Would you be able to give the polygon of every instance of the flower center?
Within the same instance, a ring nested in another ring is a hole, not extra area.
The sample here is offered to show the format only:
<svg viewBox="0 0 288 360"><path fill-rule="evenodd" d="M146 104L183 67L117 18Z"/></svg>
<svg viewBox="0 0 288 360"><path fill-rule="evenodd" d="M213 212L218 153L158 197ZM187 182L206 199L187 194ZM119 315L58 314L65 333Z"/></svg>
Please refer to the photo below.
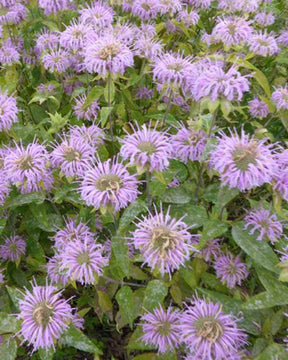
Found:
<svg viewBox="0 0 288 360"><path fill-rule="evenodd" d="M144 141L138 144L138 149L142 151L143 152L144 152L148 155L150 155L156 152L156 148L154 144L152 142L146 141Z"/></svg>
<svg viewBox="0 0 288 360"><path fill-rule="evenodd" d="M234 262L232 260L229 264L229 268L228 270L230 275L236 275L237 273L237 268Z"/></svg>
<svg viewBox="0 0 288 360"><path fill-rule="evenodd" d="M163 226L158 226L160 227L156 227L152 230L151 239L151 244L153 248L158 250L159 252L160 258L164 259L166 255L168 250L174 250L176 247L178 243L178 238L179 236L177 232L172 231L167 228Z"/></svg>
<svg viewBox="0 0 288 360"><path fill-rule="evenodd" d="M197 144L197 143L200 139L199 135L198 134L191 131L190 132L190 133L188 137L184 143L187 145L193 145Z"/></svg>
<svg viewBox="0 0 288 360"><path fill-rule="evenodd" d="M26 154L22 156L16 161L16 164L18 164L20 168L20 169L25 170L31 170L33 167L33 159L31 155Z"/></svg>
<svg viewBox="0 0 288 360"><path fill-rule="evenodd" d="M69 146L64 149L64 155L65 159L69 162L76 161L80 161L81 159L81 154L72 147Z"/></svg>
<svg viewBox="0 0 288 360"><path fill-rule="evenodd" d="M196 324L197 334L199 336L210 342L216 342L223 334L223 329L221 325L215 318L211 317L206 317L199 320L198 319L198 324Z"/></svg>
<svg viewBox="0 0 288 360"><path fill-rule="evenodd" d="M77 261L79 265L87 264L88 266L90 263L90 256L89 252L83 251L85 252L80 253L77 257Z"/></svg>
<svg viewBox="0 0 288 360"><path fill-rule="evenodd" d="M255 141L253 142L247 146L239 145L239 147L234 150L233 155L233 159L235 162L239 170L243 171L247 171L249 167L249 164L256 164L257 150L257 144Z"/></svg>
<svg viewBox="0 0 288 360"><path fill-rule="evenodd" d="M46 328L51 321L53 320L54 306L53 306L49 304L45 301L43 301L38 304L38 306L34 309L33 314L33 318L34 320L37 324L38 325L44 328Z"/></svg>
<svg viewBox="0 0 288 360"><path fill-rule="evenodd" d="M13 243L9 245L9 250L13 253L17 253L17 248L18 250L17 244Z"/></svg>
<svg viewBox="0 0 288 360"><path fill-rule="evenodd" d="M227 26L230 34L233 36L236 34L236 24L234 22L230 22Z"/></svg>
<svg viewBox="0 0 288 360"><path fill-rule="evenodd" d="M107 45L100 50L98 54L98 57L103 60L108 60L108 59L116 56L119 54L119 50L120 50L118 45L114 43L113 44Z"/></svg>
<svg viewBox="0 0 288 360"><path fill-rule="evenodd" d="M110 192L115 193L117 194L122 186L122 179L118 176L113 174L109 174L101 177L97 180L95 184L96 188L102 192L102 191L106 191Z"/></svg>
<svg viewBox="0 0 288 360"><path fill-rule="evenodd" d="M178 62L177 62L167 65L167 69L170 70L174 70L176 72L180 72L183 68L183 67L182 63Z"/></svg>
<svg viewBox="0 0 288 360"><path fill-rule="evenodd" d="M152 7L150 4L144 3L142 5L141 3L141 7L146 11L148 11L153 8Z"/></svg>
<svg viewBox="0 0 288 360"><path fill-rule="evenodd" d="M171 323L167 321L165 321L158 324L157 325L157 331L160 335L167 336L171 333Z"/></svg>

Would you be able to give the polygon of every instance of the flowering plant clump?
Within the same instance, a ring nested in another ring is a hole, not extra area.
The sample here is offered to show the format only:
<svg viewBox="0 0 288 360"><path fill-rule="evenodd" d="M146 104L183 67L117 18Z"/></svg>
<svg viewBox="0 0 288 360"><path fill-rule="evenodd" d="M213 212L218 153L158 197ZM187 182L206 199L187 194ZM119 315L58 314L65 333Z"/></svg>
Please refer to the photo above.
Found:
<svg viewBox="0 0 288 360"><path fill-rule="evenodd" d="M288 0L0 0L0 360L287 360L288 356L288 55Z"/></svg>

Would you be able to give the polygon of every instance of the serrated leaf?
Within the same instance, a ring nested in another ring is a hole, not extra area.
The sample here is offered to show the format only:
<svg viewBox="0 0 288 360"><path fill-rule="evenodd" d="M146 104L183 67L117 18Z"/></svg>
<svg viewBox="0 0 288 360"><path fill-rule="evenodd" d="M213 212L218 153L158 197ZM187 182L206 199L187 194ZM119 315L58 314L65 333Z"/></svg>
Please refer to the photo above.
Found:
<svg viewBox="0 0 288 360"><path fill-rule="evenodd" d="M0 312L0 334L7 333L16 333L19 329L20 331L20 322L16 317L6 313L2 312Z"/></svg>
<svg viewBox="0 0 288 360"><path fill-rule="evenodd" d="M200 206L196 205L192 205L188 204L190 205L174 205L170 210L170 215L178 219L184 216L183 220L187 225L192 226L195 228L197 228L203 225L207 220L207 213L206 209Z"/></svg>
<svg viewBox="0 0 288 360"><path fill-rule="evenodd" d="M17 344L15 339L11 338L6 341L0 344L0 350L1 360L15 360L17 355Z"/></svg>
<svg viewBox="0 0 288 360"><path fill-rule="evenodd" d="M31 193L18 195L9 200L5 205L5 207L10 208L11 208L28 204L33 203L39 204L43 203L45 199L45 195L41 193L35 192L36 193Z"/></svg>
<svg viewBox="0 0 288 360"><path fill-rule="evenodd" d="M70 325L67 331L63 334L61 338L62 342L66 345L71 346L79 350L95 354L102 354L102 352L86 335L72 325Z"/></svg>
<svg viewBox="0 0 288 360"><path fill-rule="evenodd" d="M134 314L134 313L133 292L131 288L127 286L124 286L118 291L116 295L116 299L119 305L119 310L128 320L131 329L133 328Z"/></svg>
<svg viewBox="0 0 288 360"><path fill-rule="evenodd" d="M279 274L279 269L276 265L280 262L270 246L264 241L257 241L256 239L257 235L250 235L249 232L243 229L244 225L242 222L238 225L233 226L232 230L232 234L233 238L239 247L240 247L257 263L267 269L275 273Z"/></svg>
<svg viewBox="0 0 288 360"><path fill-rule="evenodd" d="M111 239L111 251L110 264L109 268L111 273L116 279L120 279L121 280L125 277L129 277L129 266L130 268L129 250L128 245L125 238L120 236L116 236Z"/></svg>
<svg viewBox="0 0 288 360"><path fill-rule="evenodd" d="M85 101L82 107L84 109L86 109L91 103L99 98L100 98L101 94L102 96L104 92L104 88L101 86L97 86L97 85L93 87L87 96Z"/></svg>
<svg viewBox="0 0 288 360"><path fill-rule="evenodd" d="M255 360L275 360L287 360L287 353L284 347L280 345L275 343L276 344L269 345L260 355L255 358Z"/></svg>
<svg viewBox="0 0 288 360"><path fill-rule="evenodd" d="M202 234L200 239L199 246L200 249L204 247L206 243L210 240L218 237L225 233L228 229L227 224L226 224L221 221L217 219L209 219L209 220L205 222Z"/></svg>
<svg viewBox="0 0 288 360"><path fill-rule="evenodd" d="M191 196L181 187L173 187L175 188L170 188L166 190L166 191L162 196L162 201L167 203L180 204L186 204L190 202L191 200Z"/></svg>
<svg viewBox="0 0 288 360"><path fill-rule="evenodd" d="M138 199L130 204L124 211L119 222L119 225L118 229L119 231L123 231L126 227L130 225L135 218L142 212L144 212L147 208L146 202L142 200Z"/></svg>
<svg viewBox="0 0 288 360"><path fill-rule="evenodd" d="M153 280L148 283L145 293L143 303L143 308L148 311L152 311L155 307L159 306L166 296L168 292L168 288L166 284L163 282L159 280Z"/></svg>
<svg viewBox="0 0 288 360"><path fill-rule="evenodd" d="M111 107L102 107L100 113L101 124L102 128L104 128L108 120L109 116L111 113L113 108Z"/></svg>

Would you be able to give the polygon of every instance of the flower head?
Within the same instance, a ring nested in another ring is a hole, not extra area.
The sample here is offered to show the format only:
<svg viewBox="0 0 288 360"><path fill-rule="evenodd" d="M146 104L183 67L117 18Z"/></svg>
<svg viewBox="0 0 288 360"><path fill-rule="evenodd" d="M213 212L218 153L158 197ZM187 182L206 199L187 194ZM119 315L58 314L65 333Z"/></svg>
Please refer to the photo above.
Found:
<svg viewBox="0 0 288 360"><path fill-rule="evenodd" d="M220 242L219 244L220 240L218 239L213 239L211 240L210 240L206 243L204 248L200 250L200 253L205 261L208 262L212 261L212 259L216 259L219 255L221 253Z"/></svg>
<svg viewBox="0 0 288 360"><path fill-rule="evenodd" d="M143 341L148 345L151 345L157 347L159 353L164 353L168 351L171 351L178 347L180 343L180 323L179 319L181 315L178 309L174 310L170 305L166 310L160 306L152 311L154 312L149 312L142 316L142 324L141 324L144 334L141 339Z"/></svg>
<svg viewBox="0 0 288 360"><path fill-rule="evenodd" d="M264 26L272 25L274 22L275 18L272 12L267 13L263 11L264 12L259 12L255 15L254 19L259 25Z"/></svg>
<svg viewBox="0 0 288 360"><path fill-rule="evenodd" d="M196 131L189 129L182 125L180 130L176 134L171 137L171 143L173 150L174 156L180 159L187 164L188 160L195 161L200 161L203 152L206 145L207 136L203 130Z"/></svg>
<svg viewBox="0 0 288 360"><path fill-rule="evenodd" d="M69 132L70 138L72 142L76 141L75 142L79 141L80 143L84 142L89 145L90 145L93 150L96 150L104 141L104 134L103 130L96 125L93 124L88 127L85 127L85 125L79 126L73 126L71 127Z"/></svg>
<svg viewBox="0 0 288 360"><path fill-rule="evenodd" d="M168 13L173 14L181 10L182 6L181 0L158 0L159 5L157 4L159 8L159 10L161 14L165 14Z"/></svg>
<svg viewBox="0 0 288 360"><path fill-rule="evenodd" d="M87 26L91 26L97 30L103 29L107 27L112 24L113 20L114 12L112 8L106 3L100 0L96 1L91 5L86 4L86 7L79 11L80 15L80 22Z"/></svg>
<svg viewBox="0 0 288 360"><path fill-rule="evenodd" d="M186 3L200 9L205 9L209 8L211 4L211 0L185 0Z"/></svg>
<svg viewBox="0 0 288 360"><path fill-rule="evenodd" d="M283 230L282 224L277 218L276 214L271 214L270 210L265 210L264 208L260 208L260 209L249 212L245 219L245 224L244 229L250 228L249 234L259 233L257 239L259 241L266 239L274 243L279 240L282 234Z"/></svg>
<svg viewBox="0 0 288 360"><path fill-rule="evenodd" d="M284 46L288 46L288 30L283 30L280 34L278 38L276 39L278 44Z"/></svg>
<svg viewBox="0 0 288 360"><path fill-rule="evenodd" d="M50 258L46 266L47 270L47 274L52 284L56 284L60 283L60 284L64 285L68 284L69 280L68 276L65 272L60 270L62 263L62 255L61 255L57 253L51 258Z"/></svg>
<svg viewBox="0 0 288 360"><path fill-rule="evenodd" d="M16 261L20 260L21 256L25 255L26 245L26 243L20 236L16 235L12 235L12 236L6 238L4 243L5 244L0 246L0 258L1 256L3 260L9 260L13 262L18 262Z"/></svg>
<svg viewBox="0 0 288 360"><path fill-rule="evenodd" d="M249 107L249 111L252 117L261 118L265 118L269 114L269 110L268 107L264 101L260 100L259 100L257 96L255 96L254 99L248 102Z"/></svg>
<svg viewBox="0 0 288 360"><path fill-rule="evenodd" d="M19 61L20 57L20 55L17 49L17 48L9 38L8 40L4 41L1 48L0 49L0 63L4 64L2 65L12 64Z"/></svg>
<svg viewBox="0 0 288 360"><path fill-rule="evenodd" d="M9 149L4 159L4 169L8 178L11 183L20 189L21 193L27 193L35 191L47 190L51 189L53 182L53 178L51 170L48 165L49 157L48 153L45 147L34 141L26 146L25 148L22 143L18 144L15 143L15 147Z"/></svg>
<svg viewBox="0 0 288 360"><path fill-rule="evenodd" d="M177 13L177 21L181 22L182 21L185 26L188 27L192 25L196 25L198 22L200 18L199 14L195 11L191 10L192 11L187 11L189 10L185 8Z"/></svg>
<svg viewBox="0 0 288 360"><path fill-rule="evenodd" d="M232 253L226 253L228 254L223 254L216 257L214 264L214 268L216 272L216 276L222 281L220 282L226 283L227 287L231 289L237 285L235 284L241 285L243 280L248 277L248 272L246 266L246 264L241 261L240 256L235 257Z"/></svg>
<svg viewBox="0 0 288 360"><path fill-rule="evenodd" d="M250 26L250 22L241 17L227 17L229 18L219 19L218 24L213 28L212 35L216 41L221 42L229 46L233 46L241 44L247 41L250 37L252 33L252 27Z"/></svg>
<svg viewBox="0 0 288 360"><path fill-rule="evenodd" d="M142 20L146 20L153 19L156 17L159 12L160 9L158 0L134 0L132 3L131 12L135 15L139 16Z"/></svg>
<svg viewBox="0 0 288 360"><path fill-rule="evenodd" d="M162 54L162 44L158 41L152 39L148 37L141 37L135 41L134 44L134 52L137 56L145 58L150 61L153 61Z"/></svg>
<svg viewBox="0 0 288 360"><path fill-rule="evenodd" d="M181 265L184 265L185 261L189 259L190 253L194 249L191 245L192 236L189 232L189 227L183 222L183 218L178 220L170 216L169 209L165 215L161 209L158 213L155 207L155 216L150 211L148 217L143 217L143 219L136 224L136 229L132 234L131 241L134 245L134 247L140 251L144 258L144 262L153 269L157 268L163 276L167 272L171 278L172 271L179 269Z"/></svg>
<svg viewBox="0 0 288 360"><path fill-rule="evenodd" d="M230 136L228 136L224 133L220 132L221 137L218 138L218 144L214 150L213 149L210 155L211 163L212 167L220 173L222 184L227 185L231 188L239 188L240 191L244 191L271 182L276 169L276 165L273 145L266 145L264 140L259 141L245 133L242 128L241 137L235 132L230 131Z"/></svg>
<svg viewBox="0 0 288 360"><path fill-rule="evenodd" d="M274 103L275 103L277 110L288 110L288 84L285 84L287 85L281 87L275 88L274 92L272 94L271 98Z"/></svg>
<svg viewBox="0 0 288 360"><path fill-rule="evenodd" d="M53 49L48 52L44 54L42 60L44 68L52 72L63 72L67 70L70 64L69 59L69 54L66 50L58 49Z"/></svg>
<svg viewBox="0 0 288 360"><path fill-rule="evenodd" d="M0 131L7 130L9 130L12 126L12 124L18 121L18 116L17 118L18 110L16 100L13 96L9 96L8 97L7 92L1 92L0 95Z"/></svg>
<svg viewBox="0 0 288 360"><path fill-rule="evenodd" d="M10 185L9 181L6 176L6 175L3 171L3 169L1 169L0 172L0 205L1 207L4 203L10 192Z"/></svg>
<svg viewBox="0 0 288 360"><path fill-rule="evenodd" d="M24 298L19 300L19 304L20 312L17 316L17 318L23 320L19 333L23 336L24 340L28 341L29 345L33 345L34 352L35 351L40 348L46 349L51 347L55 349L55 342L67 328L72 318L72 310L67 300L61 298L61 292L57 292L57 287L47 285L45 286L39 286L35 283L31 283L32 287L31 291L25 288Z"/></svg>
<svg viewBox="0 0 288 360"><path fill-rule="evenodd" d="M36 49L40 52L49 50L57 48L59 43L59 36L57 33L51 32L46 29L39 34L37 34L36 43Z"/></svg>
<svg viewBox="0 0 288 360"><path fill-rule="evenodd" d="M271 56L277 54L280 50L278 47L276 39L273 35L269 34L265 31L263 32L259 32L251 36L248 41L250 49L250 50L256 54L263 56Z"/></svg>
<svg viewBox="0 0 288 360"><path fill-rule="evenodd" d="M83 286L83 284L94 284L97 276L101 275L103 271L103 267L107 266L108 259L102 255L104 249L102 245L90 241L90 237L81 241L78 239L72 242L69 242L63 251L62 256L62 263L59 270L64 270L68 277L80 282Z"/></svg>
<svg viewBox="0 0 288 360"><path fill-rule="evenodd" d="M58 167L68 177L72 177L76 175L80 176L84 174L87 169L93 161L94 157L94 152L89 144L85 142L78 141L75 137L68 139L64 136L60 144L55 143L54 149L50 155L51 159L51 163L53 167Z"/></svg>
<svg viewBox="0 0 288 360"><path fill-rule="evenodd" d="M187 346L189 349L191 357L186 358L188 359L219 360L238 359L237 354L240 349L247 343L247 336L242 329L239 328L237 324L240 320L234 316L223 312L220 303L207 302L203 299L195 297L192 301L191 305L186 304L186 308L180 319L181 324L182 340Z"/></svg>
<svg viewBox="0 0 288 360"><path fill-rule="evenodd" d="M88 106L84 108L83 104L85 104L87 98L85 94L81 95L77 98L75 98L76 103L75 104L73 108L76 115L78 119L90 120L90 121L97 118L100 108L97 100L92 101Z"/></svg>
<svg viewBox="0 0 288 360"><path fill-rule="evenodd" d="M45 15L54 14L55 14L59 11L60 11L64 10L68 8L69 2L68 0L38 0L39 7L43 9Z"/></svg>
<svg viewBox="0 0 288 360"><path fill-rule="evenodd" d="M66 29L62 32L60 34L60 45L63 47L68 50L77 51L82 50L85 44L87 35L89 31L91 31L90 27L80 22L73 21L69 26L66 26Z"/></svg>
<svg viewBox="0 0 288 360"><path fill-rule="evenodd" d="M108 33L108 34L104 36L99 38L92 42L87 44L84 54L84 66L86 70L90 73L97 73L102 76L106 76L108 72L115 74L119 73L122 74L124 73L126 68L133 65L134 61L132 52L126 45L122 43L114 36Z"/></svg>
<svg viewBox="0 0 288 360"><path fill-rule="evenodd" d="M157 124L153 130L150 125L148 127L144 124L141 129L138 125L136 129L131 125L134 131L134 133L125 137L122 141L122 146L120 150L120 154L125 160L129 160L132 165L134 164L144 170L145 169L151 172L154 170L161 171L168 167L169 163L168 159L171 158L172 152L172 148L169 142L169 138L167 132L160 132L156 130Z"/></svg>
<svg viewBox="0 0 288 360"><path fill-rule="evenodd" d="M146 87L141 87L137 89L135 96L140 99L142 100L143 99L152 99L153 95L153 90Z"/></svg>
<svg viewBox="0 0 288 360"><path fill-rule="evenodd" d="M104 162L97 161L96 166L87 170L84 175L79 189L81 193L81 196L88 206L92 206L98 208L109 206L113 207L117 211L126 206L137 198L138 194L137 186L138 182L135 175L130 175L126 167L121 162L119 163L117 157L112 160L110 159Z"/></svg>
<svg viewBox="0 0 288 360"><path fill-rule="evenodd" d="M288 201L288 151L287 149L282 152L277 154L277 158L278 168L274 175L274 188L282 198Z"/></svg>

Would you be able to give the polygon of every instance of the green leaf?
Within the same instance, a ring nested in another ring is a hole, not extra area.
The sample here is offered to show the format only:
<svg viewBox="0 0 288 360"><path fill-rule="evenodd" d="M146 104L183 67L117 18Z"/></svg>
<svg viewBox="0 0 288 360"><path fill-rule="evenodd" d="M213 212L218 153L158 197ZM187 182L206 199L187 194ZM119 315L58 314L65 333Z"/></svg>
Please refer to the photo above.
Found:
<svg viewBox="0 0 288 360"><path fill-rule="evenodd" d="M71 346L79 350L95 354L102 354L102 351L84 334L79 330L72 325L70 325L67 331L63 334L61 340L62 338L63 343L68 346Z"/></svg>
<svg viewBox="0 0 288 360"><path fill-rule="evenodd" d="M284 346L274 343L266 348L260 355L255 358L255 360L268 360L273 359L282 360L286 360L287 358L287 353L285 350Z"/></svg>
<svg viewBox="0 0 288 360"><path fill-rule="evenodd" d="M138 199L130 204L124 211L121 217L119 224L118 231L122 231L131 224L134 219L142 212L144 212L147 208L146 202L142 200Z"/></svg>
<svg viewBox="0 0 288 360"><path fill-rule="evenodd" d="M138 355L132 359L135 360L177 360L177 356L175 352L170 352L163 354L151 353L147 353L139 355Z"/></svg>
<svg viewBox="0 0 288 360"><path fill-rule="evenodd" d="M119 305L119 310L128 320L131 330L133 327L133 322L135 317L134 310L133 296L133 292L130 287L126 286L124 286L118 291L116 295L116 299Z"/></svg>
<svg viewBox="0 0 288 360"><path fill-rule="evenodd" d="M11 338L10 339L0 344L0 348L1 360L12 360L16 359L17 353L17 344L15 339Z"/></svg>
<svg viewBox="0 0 288 360"><path fill-rule="evenodd" d="M251 235L243 229L244 225L242 222L237 225L233 226L232 230L232 234L233 238L239 247L240 247L257 263L269 270L278 274L280 273L279 269L277 265L279 261L276 255L268 244L264 241L256 241L256 235Z"/></svg>
<svg viewBox="0 0 288 360"><path fill-rule="evenodd" d="M44 348L39 348L38 350L38 354L41 360L52 360L54 356L55 352L53 349L54 348L42 349Z"/></svg>
<svg viewBox="0 0 288 360"><path fill-rule="evenodd" d="M43 203L45 199L45 195L41 193L35 192L36 193L31 193L18 195L9 200L5 205L5 207L10 208L12 208L28 204L33 203L39 204Z"/></svg>
<svg viewBox="0 0 288 360"><path fill-rule="evenodd" d="M104 88L101 86L94 86L87 96L87 97L82 107L84 109L86 109L91 103L99 98L100 98L101 94L102 96L104 92Z"/></svg>
<svg viewBox="0 0 288 360"><path fill-rule="evenodd" d="M217 208L221 210L222 208L237 196L240 192L237 188L233 188L231 189L227 186L222 186L224 187L220 187L220 189L218 193L217 200L215 206Z"/></svg>
<svg viewBox="0 0 288 360"><path fill-rule="evenodd" d="M7 219L0 219L0 233L1 235L6 225Z"/></svg>
<svg viewBox="0 0 288 360"><path fill-rule="evenodd" d="M111 273L116 279L120 279L121 280L125 277L129 276L130 261L129 256L129 251L127 243L125 238L120 236L116 236L111 239L111 252L110 265L109 270L110 268Z"/></svg>
<svg viewBox="0 0 288 360"><path fill-rule="evenodd" d="M200 206L196 205L192 205L188 204L190 205L175 205L171 207L170 212L171 216L172 216L178 219L184 216L183 220L187 225L192 226L196 228L203 226L207 220L207 213L206 209Z"/></svg>
<svg viewBox="0 0 288 360"><path fill-rule="evenodd" d="M128 350L151 350L155 349L155 348L145 344L142 340L141 342L141 338L144 334L141 326L137 326L135 330L129 340L127 347Z"/></svg>
<svg viewBox="0 0 288 360"><path fill-rule="evenodd" d="M105 127L106 124L108 120L108 118L111 113L113 108L111 107L102 107L100 113L101 124L102 128Z"/></svg>
<svg viewBox="0 0 288 360"><path fill-rule="evenodd" d="M189 194L181 187L174 187L166 190L166 191L162 196L162 201L167 203L180 204L186 204L190 202L191 200L191 198Z"/></svg>
<svg viewBox="0 0 288 360"><path fill-rule="evenodd" d="M153 280L148 283L145 293L143 303L143 308L148 311L151 311L161 303L167 295L168 289L167 285L163 282L159 280Z"/></svg>
<svg viewBox="0 0 288 360"><path fill-rule="evenodd" d="M201 248L203 248L207 242L211 239L218 237L226 232L228 229L227 225L221 221L217 219L209 219L209 220L205 222L202 234L200 239L199 246Z"/></svg>
<svg viewBox="0 0 288 360"><path fill-rule="evenodd" d="M19 329L20 331L20 321L16 319L16 317L6 313L2 312L0 312L0 334L9 333L16 333Z"/></svg>
<svg viewBox="0 0 288 360"><path fill-rule="evenodd" d="M112 103L114 99L115 93L115 85L113 79L110 77L108 77L108 80L104 90L104 97L107 103L109 102L109 95L110 95L110 103ZM109 90L110 90L110 94L109 94Z"/></svg>
<svg viewBox="0 0 288 360"><path fill-rule="evenodd" d="M17 310L19 310L19 300L23 298L23 294L15 288L9 287L11 286L6 285L6 288L9 295L13 303Z"/></svg>

